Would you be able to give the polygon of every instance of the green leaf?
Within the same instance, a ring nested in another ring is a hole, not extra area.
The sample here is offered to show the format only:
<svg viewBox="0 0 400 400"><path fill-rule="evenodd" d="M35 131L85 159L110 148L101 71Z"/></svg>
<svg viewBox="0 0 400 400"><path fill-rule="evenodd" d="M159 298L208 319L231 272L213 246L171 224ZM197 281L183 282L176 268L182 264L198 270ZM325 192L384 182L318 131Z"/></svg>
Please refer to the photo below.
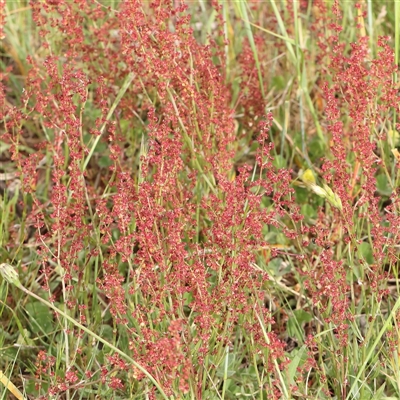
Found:
<svg viewBox="0 0 400 400"><path fill-rule="evenodd" d="M280 155L277 155L274 157L273 164L277 169L280 169L285 168L287 163L284 157Z"/></svg>
<svg viewBox="0 0 400 400"><path fill-rule="evenodd" d="M367 242L363 242L359 247L360 252L362 256L367 262L370 265L374 263L373 255L372 253L372 249L369 243Z"/></svg>
<svg viewBox="0 0 400 400"><path fill-rule="evenodd" d="M16 344L22 346L34 346L34 344L33 340L30 339L30 334L28 330L27 329L23 329L23 332L19 334L17 340Z"/></svg>
<svg viewBox="0 0 400 400"><path fill-rule="evenodd" d="M225 370L226 364L225 366L226 361L228 363L227 370L227 376L228 378L234 375L236 373L237 367L237 358L235 353L229 353L222 358L222 362L219 365L217 371L217 376L221 378L225 377ZM229 378L226 382L230 381ZM229 386L228 384L227 387Z"/></svg>
<svg viewBox="0 0 400 400"><path fill-rule="evenodd" d="M39 302L26 303L25 309L29 316L31 322L30 326L31 330L34 334L44 334L42 333L48 334L54 329L53 324L53 316L48 307Z"/></svg>
<svg viewBox="0 0 400 400"><path fill-rule="evenodd" d="M271 81L271 86L277 90L282 90L286 87L287 81L282 75L277 75L279 76L274 76Z"/></svg>
<svg viewBox="0 0 400 400"><path fill-rule="evenodd" d="M378 174L376 178L376 187L378 192L382 195L386 196L390 196L392 192L392 190L388 182L387 176L384 174Z"/></svg>
<svg viewBox="0 0 400 400"><path fill-rule="evenodd" d="M292 360L289 365L288 370L288 375L290 382L291 385L294 385L295 383L294 379L297 374L297 369L300 364L304 364L307 358L306 346L304 344L300 349L296 349L292 351L291 356L293 356Z"/></svg>
<svg viewBox="0 0 400 400"><path fill-rule="evenodd" d="M316 162L322 158L325 154L325 145L322 141L318 136L314 136L312 140L309 142L308 147L308 153L310 158L313 163Z"/></svg>
<svg viewBox="0 0 400 400"><path fill-rule="evenodd" d="M303 204L301 207L301 213L306 217L310 219L315 219L317 216L317 209L314 207L308 204Z"/></svg>
<svg viewBox="0 0 400 400"><path fill-rule="evenodd" d="M291 264L287 262L280 258L275 258L269 262L267 266L267 270L271 272L273 276L278 277L283 276L290 272L291 270Z"/></svg>
<svg viewBox="0 0 400 400"><path fill-rule="evenodd" d="M289 317L287 325L288 335L292 337L294 337L301 342L305 341L304 340L304 331L302 327L303 324L311 321L312 320L312 316L308 313L303 310L296 310L292 312L294 313L291 317Z"/></svg>
<svg viewBox="0 0 400 400"><path fill-rule="evenodd" d="M183 295L184 303L185 305L189 305L193 300L194 298L192 292L185 292Z"/></svg>
<svg viewBox="0 0 400 400"><path fill-rule="evenodd" d="M300 204L302 204L307 203L309 196L309 191L305 188L304 188L296 186L294 187L296 196L296 202Z"/></svg>
<svg viewBox="0 0 400 400"><path fill-rule="evenodd" d="M112 165L114 163L111 160L109 156L103 156L99 158L98 163L99 167L104 168L106 168Z"/></svg>
<svg viewBox="0 0 400 400"><path fill-rule="evenodd" d="M373 398L372 396L372 400L392 399L396 399L393 397L388 397L384 396L384 392L386 385L386 383L383 383L381 387L375 392Z"/></svg>

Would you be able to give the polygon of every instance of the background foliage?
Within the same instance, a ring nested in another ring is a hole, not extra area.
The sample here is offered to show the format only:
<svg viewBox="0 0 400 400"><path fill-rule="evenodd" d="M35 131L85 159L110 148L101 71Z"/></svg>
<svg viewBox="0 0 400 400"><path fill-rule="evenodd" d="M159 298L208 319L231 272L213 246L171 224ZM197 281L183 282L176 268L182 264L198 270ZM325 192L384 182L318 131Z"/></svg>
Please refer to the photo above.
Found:
<svg viewBox="0 0 400 400"><path fill-rule="evenodd" d="M400 397L398 300L400 159L398 66L399 58L400 2L346 1L208 2L43 0L1 2L4 33L1 48L1 87L0 260L3 279L0 283L0 393L5 400L11 393L20 399L138 399L153 398L198 399L392 399Z"/></svg>

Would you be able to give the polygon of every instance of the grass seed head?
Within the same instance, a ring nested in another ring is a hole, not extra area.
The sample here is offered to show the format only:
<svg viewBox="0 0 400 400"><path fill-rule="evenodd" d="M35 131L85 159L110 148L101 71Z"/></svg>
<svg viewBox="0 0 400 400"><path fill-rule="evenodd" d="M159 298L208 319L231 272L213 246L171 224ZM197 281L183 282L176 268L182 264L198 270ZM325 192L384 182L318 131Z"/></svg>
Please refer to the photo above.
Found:
<svg viewBox="0 0 400 400"><path fill-rule="evenodd" d="M1 265L0 263L0 273L6 281L10 284L20 287L21 285L18 274L12 266L6 263L2 263Z"/></svg>

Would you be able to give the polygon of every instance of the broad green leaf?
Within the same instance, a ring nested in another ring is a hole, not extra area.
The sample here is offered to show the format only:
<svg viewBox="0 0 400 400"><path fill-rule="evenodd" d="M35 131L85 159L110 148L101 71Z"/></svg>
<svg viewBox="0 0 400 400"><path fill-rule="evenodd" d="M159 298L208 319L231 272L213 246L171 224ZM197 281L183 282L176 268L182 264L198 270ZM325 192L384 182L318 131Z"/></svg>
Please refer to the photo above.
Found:
<svg viewBox="0 0 400 400"><path fill-rule="evenodd" d="M363 242L359 247L360 252L362 256L367 262L369 265L373 264L374 260L373 258L372 249L369 243L367 242Z"/></svg>
<svg viewBox="0 0 400 400"><path fill-rule="evenodd" d="M32 302L26 304L25 308L28 314L31 321L30 327L32 332L39 335L44 333L49 334L53 329L53 317L52 313L47 306L39 302Z"/></svg>
<svg viewBox="0 0 400 400"><path fill-rule="evenodd" d="M376 187L378 192L382 195L386 196L390 196L392 192L392 191L389 185L387 177L385 174L379 174L376 178Z"/></svg>

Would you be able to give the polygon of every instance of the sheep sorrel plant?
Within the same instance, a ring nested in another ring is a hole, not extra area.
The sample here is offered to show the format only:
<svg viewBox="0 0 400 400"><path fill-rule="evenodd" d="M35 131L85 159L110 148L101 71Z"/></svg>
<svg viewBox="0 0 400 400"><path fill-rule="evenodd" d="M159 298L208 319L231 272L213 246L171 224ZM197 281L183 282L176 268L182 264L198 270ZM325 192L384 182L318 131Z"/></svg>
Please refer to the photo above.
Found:
<svg viewBox="0 0 400 400"><path fill-rule="evenodd" d="M398 301L400 155L398 73L400 5L323 1L280 2L82 1L0 1L5 21L1 53L2 123L0 127L0 242L0 390L1 398L36 399L357 399L400 398Z"/></svg>

